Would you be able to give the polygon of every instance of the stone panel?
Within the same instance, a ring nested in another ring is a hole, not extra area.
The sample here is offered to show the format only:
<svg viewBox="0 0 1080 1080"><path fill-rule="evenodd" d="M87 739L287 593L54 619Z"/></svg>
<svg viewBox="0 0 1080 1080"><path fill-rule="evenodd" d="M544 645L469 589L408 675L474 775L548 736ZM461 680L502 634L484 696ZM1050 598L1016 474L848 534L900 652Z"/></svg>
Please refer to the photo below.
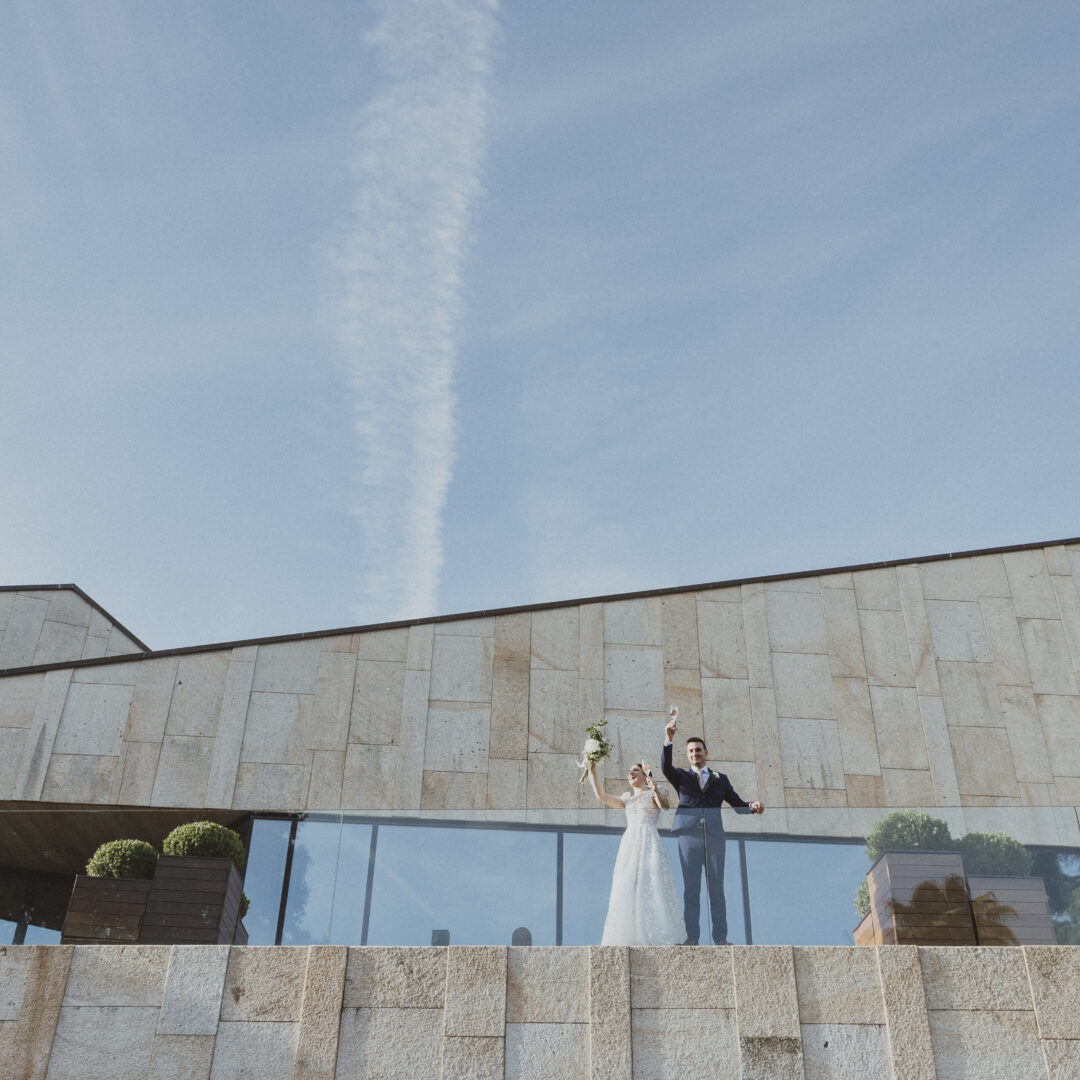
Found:
<svg viewBox="0 0 1080 1080"><path fill-rule="evenodd" d="M1006 572L1002 555L997 552L985 555L971 557L970 563L978 597L1011 597L1011 593L1008 576Z"/></svg>
<svg viewBox="0 0 1080 1080"><path fill-rule="evenodd" d="M483 809L487 806L488 776L485 772L450 772L424 770L420 806L426 810L470 809L477 810Z"/></svg>
<svg viewBox="0 0 1080 1080"><path fill-rule="evenodd" d="M955 760L958 785L961 795L1019 796L1007 732L1002 728L950 727L949 734Z"/></svg>
<svg viewBox="0 0 1080 1080"><path fill-rule="evenodd" d="M927 600L960 601L971 601L977 598L976 582L971 559L945 559L921 563L918 567L923 594Z"/></svg>
<svg viewBox="0 0 1080 1080"><path fill-rule="evenodd" d="M770 645L772 652L826 654L828 649L824 614L821 596L816 592L788 592L766 591L766 611Z"/></svg>
<svg viewBox="0 0 1080 1080"><path fill-rule="evenodd" d="M240 758L241 762L302 764L306 758L303 747L301 720L301 701L306 712L311 707L311 698L289 693L253 692L250 696Z"/></svg>
<svg viewBox="0 0 1080 1080"><path fill-rule="evenodd" d="M506 1033L505 1062L505 1080L592 1080L589 1064L589 1030L587 1025L582 1023L508 1023ZM499 1070L495 1075L495 1080L503 1080L502 1061ZM462 1080L472 1080L470 1074Z"/></svg>
<svg viewBox="0 0 1080 1080"><path fill-rule="evenodd" d="M519 612L494 617L494 661L524 662L529 664L531 653L531 616L529 612Z"/></svg>
<svg viewBox="0 0 1080 1080"><path fill-rule="evenodd" d="M48 601L20 593L15 596L4 633L0 641L0 669L28 666L33 663L34 654L48 610Z"/></svg>
<svg viewBox="0 0 1080 1080"><path fill-rule="evenodd" d="M940 947L920 949L919 956L928 1009L1007 1010L1032 1010L1033 1004L1022 950L994 947Z"/></svg>
<svg viewBox="0 0 1080 1080"><path fill-rule="evenodd" d="M778 716L805 719L836 719L836 709L828 656L821 655L773 653L772 662L775 684L775 697Z"/></svg>
<svg viewBox="0 0 1080 1080"><path fill-rule="evenodd" d="M530 667L529 662L501 660L497 658L494 662L490 727L490 754L494 757L505 759L523 759L527 756L529 739Z"/></svg>
<svg viewBox="0 0 1080 1080"><path fill-rule="evenodd" d="M40 797L45 801L98 804L114 802L118 791L121 777L118 757L109 756L66 755L53 753Z"/></svg>
<svg viewBox="0 0 1080 1080"><path fill-rule="evenodd" d="M166 736L163 741L151 801L153 806L197 807L205 805L208 780L215 740L201 737L174 737Z"/></svg>
<svg viewBox="0 0 1080 1080"><path fill-rule="evenodd" d="M342 1014L338 1050L336 1080L441 1080L442 1009L402 1008L355 1009L346 1007Z"/></svg>
<svg viewBox="0 0 1080 1080"><path fill-rule="evenodd" d="M401 725L406 670L403 662L358 660L355 666L354 694L348 731L349 741L367 744L390 744L397 741Z"/></svg>
<svg viewBox="0 0 1080 1080"><path fill-rule="evenodd" d="M914 688L877 686L872 684L869 688L877 737L878 757L882 767L897 768L926 769L928 764L919 700Z"/></svg>
<svg viewBox="0 0 1080 1080"><path fill-rule="evenodd" d="M423 775L420 766L419 756L414 747L408 754L402 754L396 746L364 746L351 743L346 752L341 800L342 810L381 809L404 807L415 808L420 806ZM400 779L403 773L408 773L410 789L415 783L415 802L403 802L407 789L403 789Z"/></svg>
<svg viewBox="0 0 1080 1080"><path fill-rule="evenodd" d="M579 671L582 678L603 680L603 655L604 651L603 628L603 603L584 604L578 608L579 618Z"/></svg>
<svg viewBox="0 0 1080 1080"><path fill-rule="evenodd" d="M734 980L730 950L722 948L701 948L635 947L630 952L631 999L633 1009L735 1009Z"/></svg>
<svg viewBox="0 0 1080 1080"><path fill-rule="evenodd" d="M697 620L700 666L703 676L732 679L744 679L748 677L747 656L747 646L744 634L742 605L737 603L713 603L698 599L697 606ZM764 597L762 593L760 600L762 627L766 634L764 619ZM766 655L769 648L765 639Z"/></svg>
<svg viewBox="0 0 1080 1080"><path fill-rule="evenodd" d="M300 694L313 694L316 688L319 665L322 651L322 641L318 638L259 645L252 687L254 691L273 693Z"/></svg>
<svg viewBox="0 0 1080 1080"><path fill-rule="evenodd" d="M1044 732L1051 765L1055 774L1059 776L1080 776L1080 739L1076 736L1080 728L1080 699L1075 697L1053 696L1036 696L1035 700L1038 718Z"/></svg>
<svg viewBox="0 0 1080 1080"><path fill-rule="evenodd" d="M1032 689L1037 693L1075 695L1078 691L1069 648L1062 622L1058 620L1021 618L1018 622L1030 673Z"/></svg>
<svg viewBox="0 0 1080 1080"><path fill-rule="evenodd" d="M311 710L303 740L306 750L344 751L349 738L357 660L355 654L323 650L320 658ZM400 683L404 684L404 635L401 635L402 659L396 666ZM401 699L399 694L397 712L393 719L393 733L397 733L400 727Z"/></svg>
<svg viewBox="0 0 1080 1080"><path fill-rule="evenodd" d="M355 645L350 651L355 652L359 659L375 661L407 662L409 636L413 628L394 628L383 630L362 632L355 635ZM324 656L328 648L324 640L323 649ZM428 630L434 629L429 626Z"/></svg>
<svg viewBox="0 0 1080 1080"><path fill-rule="evenodd" d="M610 947L590 947L590 982L589 1005L590 1058L593 1080L627 1080L631 1077L663 1076L665 1072L652 1064L651 1071L643 1071L646 1060L662 1054L664 1048L642 1028L644 1041L640 1048L638 1042L642 1016L648 1020L649 1011L634 1011L632 1023L629 948ZM663 1014L667 1018L670 1014L666 1009Z"/></svg>
<svg viewBox="0 0 1080 1080"><path fill-rule="evenodd" d="M759 799L769 806L776 807L784 805L784 789L781 750L774 694L773 690L767 687L757 687L751 686L751 704L753 717Z"/></svg>
<svg viewBox="0 0 1080 1080"><path fill-rule="evenodd" d="M135 667L135 682L124 736L125 740L144 742L160 742L164 734L173 692L178 674L179 657L141 662Z"/></svg>
<svg viewBox="0 0 1080 1080"><path fill-rule="evenodd" d="M220 1015L221 1021L268 1022L299 1021L308 950L301 948L232 947L229 955Z"/></svg>
<svg viewBox="0 0 1080 1080"><path fill-rule="evenodd" d="M817 789L844 789L844 774L838 727L835 720L809 720L781 717L778 721L784 782L786 787Z"/></svg>
<svg viewBox="0 0 1080 1080"><path fill-rule="evenodd" d="M14 798L21 800L36 800L40 798L46 775L53 746L72 676L71 668L47 672L24 748L24 756L20 765Z"/></svg>
<svg viewBox="0 0 1080 1080"><path fill-rule="evenodd" d="M191 945L187 946L172 946L168 952L168 966L157 1026L158 1036L213 1036L216 1032L230 950L224 946Z"/></svg>
<svg viewBox="0 0 1080 1080"><path fill-rule="evenodd" d="M979 604L974 602L927 600L925 606L936 660L979 662L991 662L991 653Z"/></svg>
<svg viewBox="0 0 1080 1080"><path fill-rule="evenodd" d="M487 777L487 796L484 804L486 809L516 811L520 811L526 806L527 788L527 760L502 760L489 758Z"/></svg>
<svg viewBox="0 0 1080 1080"><path fill-rule="evenodd" d="M914 687L915 683L904 615L901 611L863 610L859 615L868 679L872 685L901 686Z"/></svg>
<svg viewBox="0 0 1080 1080"><path fill-rule="evenodd" d="M884 1024L885 1019L876 957L871 949L843 947L795 947L793 952L800 1021L803 1025Z"/></svg>
<svg viewBox="0 0 1080 1080"><path fill-rule="evenodd" d="M773 687L773 673L769 643L764 590L762 583L741 586L743 627L745 638L747 665L751 687ZM734 671L730 677L741 677L741 671ZM699 616L699 634L701 629Z"/></svg>
<svg viewBox="0 0 1080 1080"><path fill-rule="evenodd" d="M209 1080L216 1039L211 1035L194 1036L190 1035L165 1035L157 1034L154 1039L148 1080Z"/></svg>
<svg viewBox="0 0 1080 1080"><path fill-rule="evenodd" d="M48 1068L48 1080L144 1080L149 1071L158 1007L106 1007L61 1007Z"/></svg>
<svg viewBox="0 0 1080 1080"><path fill-rule="evenodd" d="M936 796L931 774L928 770L882 769L882 775L886 806L895 807L930 807L936 805Z"/></svg>
<svg viewBox="0 0 1080 1080"><path fill-rule="evenodd" d="M867 1080L892 1076L885 1026L846 1024L804 1024L802 1028L802 1043L805 1080Z"/></svg>
<svg viewBox="0 0 1080 1080"><path fill-rule="evenodd" d="M578 1024L588 1022L589 956L587 948L571 947L531 948L509 947L507 962L506 1024Z"/></svg>
<svg viewBox="0 0 1080 1080"><path fill-rule="evenodd" d="M343 998L344 1008L414 1009L442 1009L445 998L447 952L446 948L390 948L358 947L349 950Z"/></svg>
<svg viewBox="0 0 1080 1080"><path fill-rule="evenodd" d="M750 691L748 679L701 679L704 736L714 759L720 761L744 760L750 761L755 759L754 725L750 702ZM695 730L694 726L684 724L680 713L680 724L688 733Z"/></svg>
<svg viewBox="0 0 1080 1080"><path fill-rule="evenodd" d="M899 584L910 653L917 689L921 696L940 694L934 655L934 649L926 602L919 577L919 566L897 567L897 576Z"/></svg>
<svg viewBox="0 0 1080 1080"><path fill-rule="evenodd" d="M901 601L895 568L887 567L878 569L853 572L853 583L859 609L901 611Z"/></svg>
<svg viewBox="0 0 1080 1080"><path fill-rule="evenodd" d="M423 764L426 770L461 772L481 772L486 770L487 763L490 721L490 706L465 703L440 702L436 707L434 703L429 707Z"/></svg>
<svg viewBox="0 0 1080 1080"><path fill-rule="evenodd" d="M1044 1037L1041 1042L1046 1064L1046 1072L1047 1080L1075 1080L1080 1074L1080 1040L1051 1040Z"/></svg>
<svg viewBox="0 0 1080 1080"><path fill-rule="evenodd" d="M528 736L529 751L545 752L573 752L579 749L584 737L584 726L579 715L579 681L577 672L544 668L533 668L529 677ZM588 723L601 717L597 716L589 719Z"/></svg>
<svg viewBox="0 0 1080 1080"><path fill-rule="evenodd" d="M835 677L865 679L866 672L858 614L854 591L847 589L832 588L823 590L821 595L824 612L831 673Z"/></svg>
<svg viewBox="0 0 1080 1080"><path fill-rule="evenodd" d="M1031 678L1012 599L1008 597L983 597L980 603L996 679L999 685L1030 686Z"/></svg>
<svg viewBox="0 0 1080 1080"><path fill-rule="evenodd" d="M507 976L507 949L503 947L462 947L449 951L447 961L446 1005L444 1035L504 1036Z"/></svg>
<svg viewBox="0 0 1080 1080"><path fill-rule="evenodd" d="M441 1075L442 1080L504 1080L505 1040L501 1037L459 1036L442 1038Z"/></svg>
<svg viewBox="0 0 1080 1080"><path fill-rule="evenodd" d="M743 1075L734 1012L730 1010L674 1009L633 1009L633 1080L654 1080L677 1077L681 1080L714 1080L718 1077L739 1077ZM624 1072L606 1072L600 1076L630 1077L630 1067ZM594 1027L593 1040L595 1046L596 1034Z"/></svg>
<svg viewBox="0 0 1080 1080"><path fill-rule="evenodd" d="M312 946L307 949L307 960L304 977L301 1013L291 1080L333 1080L335 1073L343 990L348 949L341 946Z"/></svg>
<svg viewBox="0 0 1080 1080"><path fill-rule="evenodd" d="M494 638L436 634L434 639L430 691L431 700L454 702L490 702L491 698Z"/></svg>
<svg viewBox="0 0 1080 1080"><path fill-rule="evenodd" d="M527 805L530 810L588 806L593 798L590 790L586 796L586 786L575 784L579 771L575 754L554 754L530 753L527 765ZM612 763L607 761L606 768L611 769Z"/></svg>
<svg viewBox="0 0 1080 1080"><path fill-rule="evenodd" d="M1007 731L1017 778L1022 783L1053 783L1053 775L1043 730L1038 717L1034 695L1029 687L1022 686L999 686L999 692L1003 721Z"/></svg>
<svg viewBox="0 0 1080 1080"><path fill-rule="evenodd" d="M580 657L579 624L579 610L571 606L533 612L531 617L530 648L532 667L544 669L577 670Z"/></svg>
<svg viewBox="0 0 1080 1080"><path fill-rule="evenodd" d="M687 670L698 670L700 663L698 640L697 607L694 595L689 593L666 596L661 599L662 638L666 667Z"/></svg>
<svg viewBox="0 0 1080 1080"><path fill-rule="evenodd" d="M0 727L21 728L28 728L32 725L36 707L44 686L45 672L20 676L7 677L0 679Z"/></svg>
<svg viewBox="0 0 1080 1080"><path fill-rule="evenodd" d="M878 774L880 770L877 736L870 695L865 679L845 678L834 678L833 684L839 736L844 770L849 773L868 775Z"/></svg>
<svg viewBox="0 0 1080 1080"><path fill-rule="evenodd" d="M270 809L299 809L305 805L304 793L307 779L307 766L303 764L285 764L241 763L238 767L232 805L235 809L265 810Z"/></svg>
<svg viewBox="0 0 1080 1080"><path fill-rule="evenodd" d="M126 726L133 693L133 686L73 683L69 689L53 749L53 753L107 756L119 755L122 737Z"/></svg>
<svg viewBox="0 0 1080 1080"><path fill-rule="evenodd" d="M178 657L176 680L171 696L168 717L165 731L166 735L190 736L212 736L216 734L231 653L225 651L192 654Z"/></svg>
<svg viewBox="0 0 1080 1080"><path fill-rule="evenodd" d="M1049 946L1030 946L1024 948L1030 987L1037 1015L1039 1031L1044 1039L1080 1039L1080 1010L1075 1006L1080 999L1080 949Z"/></svg>
<svg viewBox="0 0 1080 1080"><path fill-rule="evenodd" d="M992 664L948 662L940 662L938 666L944 707L948 723L957 726L981 726L1000 727L1002 723L1000 702Z"/></svg>
<svg viewBox="0 0 1080 1080"><path fill-rule="evenodd" d="M929 1020L938 1080L963 1080L975 1076L989 1080L1015 1080L1019 1077L1043 1077L1045 1067L1034 1015L1031 1011L996 1010L992 1013L958 1010L941 1011L931 1010Z"/></svg>
<svg viewBox="0 0 1080 1080"><path fill-rule="evenodd" d="M153 946L127 945L85 945L75 950L71 962L62 1006L160 1006L167 964L169 957L167 951Z"/></svg>
<svg viewBox="0 0 1080 1080"><path fill-rule="evenodd" d="M604 666L604 683L605 707L609 709L623 709L639 711L665 712L663 653L659 648L636 646L612 645L605 649Z"/></svg>
<svg viewBox="0 0 1080 1080"><path fill-rule="evenodd" d="M243 1080L259 1078L282 1078L291 1076L297 1027L295 1023L249 1021L245 1022L223 1022L219 1025L211 1069L210 1080Z"/></svg>
<svg viewBox="0 0 1080 1080"><path fill-rule="evenodd" d="M336 810L340 808L344 779L345 751L312 751L311 762L306 801L306 808L312 810Z"/></svg>
<svg viewBox="0 0 1080 1080"><path fill-rule="evenodd" d="M917 946L882 946L875 949L886 1019L886 1029L894 1076L903 1077L907 1080L935 1080L936 1070Z"/></svg>
<svg viewBox="0 0 1080 1080"><path fill-rule="evenodd" d="M627 600L604 603L604 644L616 644L660 647L662 643L661 597L644 597Z"/></svg>
<svg viewBox="0 0 1080 1080"><path fill-rule="evenodd" d="M434 628L431 624L410 627L408 631L407 648L407 671L430 671L433 652Z"/></svg>
<svg viewBox="0 0 1080 1080"><path fill-rule="evenodd" d="M1057 604L1043 551L1037 550L1005 552L1002 556L1017 614L1019 618L1057 619L1059 615Z"/></svg>
<svg viewBox="0 0 1080 1080"><path fill-rule="evenodd" d="M739 1037L782 1037L798 1039L801 1035L793 953L791 946L731 946Z"/></svg>

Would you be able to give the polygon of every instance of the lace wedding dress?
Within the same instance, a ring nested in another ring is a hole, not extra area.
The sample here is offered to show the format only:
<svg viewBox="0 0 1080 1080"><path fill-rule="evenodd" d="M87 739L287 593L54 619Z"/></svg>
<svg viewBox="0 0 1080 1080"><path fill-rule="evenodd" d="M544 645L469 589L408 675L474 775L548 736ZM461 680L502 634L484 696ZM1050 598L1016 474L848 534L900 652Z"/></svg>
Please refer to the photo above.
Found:
<svg viewBox="0 0 1080 1080"><path fill-rule="evenodd" d="M681 943L686 937L685 926L669 863L663 849L656 825L660 813L649 791L624 793L621 797L626 809L627 826L619 847L613 875L609 905L601 945L672 945Z"/></svg>

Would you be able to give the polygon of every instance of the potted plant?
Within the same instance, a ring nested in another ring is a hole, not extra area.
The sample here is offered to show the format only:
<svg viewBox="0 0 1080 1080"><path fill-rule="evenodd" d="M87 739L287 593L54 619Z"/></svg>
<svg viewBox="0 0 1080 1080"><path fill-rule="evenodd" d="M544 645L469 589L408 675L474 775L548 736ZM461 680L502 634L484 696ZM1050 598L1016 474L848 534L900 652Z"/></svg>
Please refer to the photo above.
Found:
<svg viewBox="0 0 1080 1080"><path fill-rule="evenodd" d="M1030 875L1034 858L1027 848L1003 832L971 832L957 842L962 855L969 889L977 938L980 944L1010 945L1055 944L1056 938L1043 878Z"/></svg>
<svg viewBox="0 0 1080 1080"><path fill-rule="evenodd" d="M139 940L144 943L243 944L248 939L240 921L246 909L240 874L246 859L242 841L235 831L213 822L200 821L178 826L165 838L151 885Z"/></svg>
<svg viewBox="0 0 1080 1080"><path fill-rule="evenodd" d="M856 893L856 908L863 917L854 932L855 944L924 944L947 945L975 944L975 937L962 860L945 822L920 811L896 811L880 819L867 835L867 853L873 865Z"/></svg>
<svg viewBox="0 0 1080 1080"><path fill-rule="evenodd" d="M98 848L87 863L86 875L77 875L62 929L61 942L65 944L95 943L93 944L138 942L158 855L152 845L142 840L124 839L107 842Z"/></svg>

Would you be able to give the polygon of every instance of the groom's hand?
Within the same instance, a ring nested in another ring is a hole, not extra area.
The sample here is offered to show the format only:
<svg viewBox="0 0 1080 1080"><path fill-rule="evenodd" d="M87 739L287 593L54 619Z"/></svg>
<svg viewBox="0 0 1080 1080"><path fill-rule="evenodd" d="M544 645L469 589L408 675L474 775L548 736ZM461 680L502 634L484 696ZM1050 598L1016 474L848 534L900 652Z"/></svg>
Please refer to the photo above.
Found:
<svg viewBox="0 0 1080 1080"><path fill-rule="evenodd" d="M665 733L667 741L672 741L677 728L677 709L672 709L669 720L665 728Z"/></svg>
<svg viewBox="0 0 1080 1080"><path fill-rule="evenodd" d="M754 814L763 814L765 807L760 801L755 801L750 804L750 808Z"/></svg>

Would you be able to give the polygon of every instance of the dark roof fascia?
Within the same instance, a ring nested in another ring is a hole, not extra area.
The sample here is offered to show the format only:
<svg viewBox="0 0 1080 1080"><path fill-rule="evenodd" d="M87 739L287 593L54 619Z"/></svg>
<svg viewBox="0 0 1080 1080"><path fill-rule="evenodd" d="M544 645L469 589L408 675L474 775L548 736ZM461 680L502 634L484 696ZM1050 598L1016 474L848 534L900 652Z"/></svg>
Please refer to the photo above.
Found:
<svg viewBox="0 0 1080 1080"><path fill-rule="evenodd" d="M141 648L147 652L151 651L147 645L82 589L74 583L54 584L20 585L0 585L0 592L32 592L70 590L74 592L94 609L110 621L110 623L122 632Z"/></svg>
<svg viewBox="0 0 1080 1080"><path fill-rule="evenodd" d="M980 556L1041 549L1080 543L1080 536L1063 539L898 559L674 587L660 588L434 616L364 625L221 642L140 653L125 654L0 670L0 677L130 662L247 647L316 639L488 617L658 596L665 596L746 585L862 571Z"/></svg>

